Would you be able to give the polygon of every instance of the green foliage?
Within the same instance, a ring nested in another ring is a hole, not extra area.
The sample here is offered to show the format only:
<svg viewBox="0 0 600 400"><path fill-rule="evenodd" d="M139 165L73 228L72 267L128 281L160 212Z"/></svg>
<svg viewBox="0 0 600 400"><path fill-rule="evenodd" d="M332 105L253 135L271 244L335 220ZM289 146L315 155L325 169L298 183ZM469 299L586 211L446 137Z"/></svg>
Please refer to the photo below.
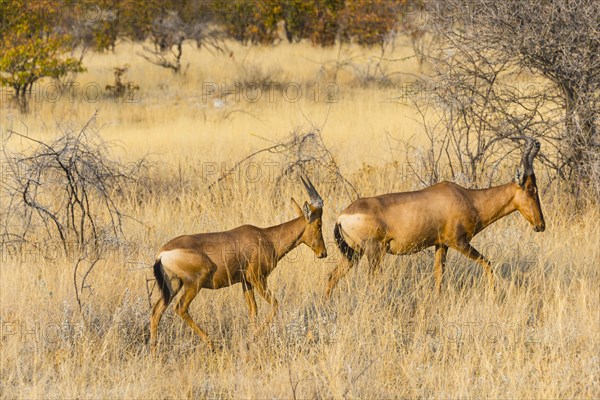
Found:
<svg viewBox="0 0 600 400"><path fill-rule="evenodd" d="M273 44L284 37L291 42L309 39L314 45L327 46L335 44L336 40L353 41L361 45L368 46L381 44L399 21L401 7L406 6L407 0L194 0L91 0L84 2L76 2L72 0L41 0L28 5L25 0L6 0L0 5L4 9L38 8L45 11L25 19L38 18L31 23L52 30L60 27L62 32L73 31L77 39L98 50L113 50L117 40L123 38L142 42L154 34L154 27L167 17L176 14L182 21L187 30L198 30L198 26L214 23L220 26L228 37L243 43L258 44ZM63 14L72 14L75 21L65 21L61 16L61 7ZM6 25L4 11L0 24Z"/></svg>
<svg viewBox="0 0 600 400"><path fill-rule="evenodd" d="M277 31L277 24L282 16L282 12L281 1L259 1L237 0L216 0L212 5L212 12L217 23L223 25L227 34L234 39L243 43L264 44L272 43L278 38Z"/></svg>
<svg viewBox="0 0 600 400"><path fill-rule="evenodd" d="M298 0L282 0L282 17L284 21L284 26L286 37L289 42L298 41L302 39L309 38L314 30L314 28L311 24L312 17L314 14L314 1Z"/></svg>
<svg viewBox="0 0 600 400"><path fill-rule="evenodd" d="M91 41L88 45L92 45L95 49L100 51L109 50L114 50L115 45L118 38L121 34L122 25L120 22L124 17L124 8L120 6L120 0L96 0L95 4L90 4L89 7L95 7L95 18L88 20L84 17L87 11L84 7L78 10L78 22L86 27L90 31Z"/></svg>
<svg viewBox="0 0 600 400"><path fill-rule="evenodd" d="M355 40L357 44L364 46L383 45L389 34L393 31L399 20L400 14L405 1L373 0L346 0L345 7L340 18L342 20L346 35Z"/></svg>
<svg viewBox="0 0 600 400"><path fill-rule="evenodd" d="M354 41L363 46L382 45L398 23L400 8L407 1L371 0L234 0L199 1L193 0L91 0L84 2L69 0L1 0L0 5L0 45L4 52L0 56L0 84L12 87L17 101L23 110L27 110L27 95L35 82L44 77L59 79L69 74L84 71L81 60L67 55L79 46L92 47L98 50L113 50L118 39L123 38L139 41L150 39L157 48L158 64L165 64L164 54L175 46L178 50L177 63L181 55L181 45L184 40L196 40L199 47L207 38L207 25L214 22L224 30L227 36L243 43L260 44L272 44L281 39L283 29L288 41L309 40L316 45L330 46L339 41Z"/></svg>
<svg viewBox="0 0 600 400"><path fill-rule="evenodd" d="M363 46L382 45L398 23L401 11L407 0L392 1L388 0L280 0L286 36L290 42L306 39L317 45L328 46L335 44L336 40L348 41L352 40Z"/></svg>
<svg viewBox="0 0 600 400"><path fill-rule="evenodd" d="M136 41L144 41L151 33L152 25L156 19L167 14L172 5L180 2L149 0L91 0L83 3L76 3L71 11L74 17L74 22L82 33L86 45L91 47L98 51L113 50L118 39L126 38Z"/></svg>
<svg viewBox="0 0 600 400"><path fill-rule="evenodd" d="M325 46L329 46L334 44L338 35L340 26L339 21L340 12L344 6L344 0L280 0L282 11L282 15L286 37L291 42L306 39L317 45Z"/></svg>
<svg viewBox="0 0 600 400"><path fill-rule="evenodd" d="M279 38L278 25L282 21L286 38L290 42L306 39L317 45L324 46L331 46L338 40L353 40L363 46L381 45L392 31L399 20L401 8L405 5L405 1L373 0L282 0L262 1L240 0L218 0L213 3L213 11L216 21L224 26L229 36L243 43L273 43Z"/></svg>
<svg viewBox="0 0 600 400"><path fill-rule="evenodd" d="M34 83L43 77L60 78L71 72L79 72L84 71L81 61L71 57L63 56L71 49L72 41L70 35L56 32L55 25L60 16L60 4L52 1L32 3L22 0L7 0L2 3L3 18L0 27L0 47L4 49L0 57L0 85L13 87L15 98L22 111L27 111L27 91L31 89Z"/></svg>

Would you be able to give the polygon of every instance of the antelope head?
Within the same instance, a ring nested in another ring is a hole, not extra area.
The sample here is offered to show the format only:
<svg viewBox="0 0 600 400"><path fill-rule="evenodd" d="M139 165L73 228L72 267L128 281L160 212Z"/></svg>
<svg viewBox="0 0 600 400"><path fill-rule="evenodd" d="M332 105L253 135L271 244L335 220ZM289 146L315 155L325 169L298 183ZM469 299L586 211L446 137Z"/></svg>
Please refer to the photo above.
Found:
<svg viewBox="0 0 600 400"><path fill-rule="evenodd" d="M515 180L518 186L514 199L517 210L532 224L535 232L543 232L545 229L545 222L541 208L533 165L533 161L540 148L540 142L534 138L524 137L528 142L522 157L521 163L523 170L517 169Z"/></svg>
<svg viewBox="0 0 600 400"><path fill-rule="evenodd" d="M327 251L322 234L322 214L324 202L314 187L310 179L301 177L301 178L311 202L305 202L301 208L292 197L292 201L295 206L297 214L305 218L306 224L301 240L305 244L310 247L318 258L323 258L327 257Z"/></svg>

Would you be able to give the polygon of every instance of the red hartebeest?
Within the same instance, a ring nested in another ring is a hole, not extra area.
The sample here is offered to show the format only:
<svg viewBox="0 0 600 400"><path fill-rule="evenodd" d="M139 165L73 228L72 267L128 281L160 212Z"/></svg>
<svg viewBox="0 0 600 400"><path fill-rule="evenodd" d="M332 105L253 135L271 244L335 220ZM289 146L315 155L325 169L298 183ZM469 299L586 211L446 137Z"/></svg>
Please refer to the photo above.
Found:
<svg viewBox="0 0 600 400"><path fill-rule="evenodd" d="M326 257L327 253L321 230L323 201L309 179L301 178L310 198L310 203L305 202L302 208L292 199L298 217L282 224L267 228L244 225L229 231L180 236L173 239L159 249L154 266L154 273L162 295L153 308L150 324L150 341L152 350L156 348L158 326L163 313L177 292L183 287L183 293L175 305L175 312L213 349L212 344L205 331L195 323L188 312L189 305L202 288L218 289L241 283L251 319L255 321L257 309L254 293L254 289L272 306L267 322L275 316L277 309L277 301L267 287L267 277L275 268L279 260L294 248L303 243L310 247L319 259Z"/></svg>
<svg viewBox="0 0 600 400"><path fill-rule="evenodd" d="M470 244L471 239L490 224L517 210L532 224L536 232L544 231L545 227L532 163L540 147L539 141L527 137L528 144L522 156L523 174L518 169L515 181L499 186L486 189L470 190L449 182L443 182L418 191L387 194L374 197L358 199L342 212L335 225L334 234L338 246L344 257L330 275L326 289L326 297L330 296L332 290L341 278L366 254L372 271L377 269L385 253L398 255L414 253L431 246L436 248L434 269L437 293L440 291L447 250L451 247L482 265L493 288L491 263Z"/></svg>

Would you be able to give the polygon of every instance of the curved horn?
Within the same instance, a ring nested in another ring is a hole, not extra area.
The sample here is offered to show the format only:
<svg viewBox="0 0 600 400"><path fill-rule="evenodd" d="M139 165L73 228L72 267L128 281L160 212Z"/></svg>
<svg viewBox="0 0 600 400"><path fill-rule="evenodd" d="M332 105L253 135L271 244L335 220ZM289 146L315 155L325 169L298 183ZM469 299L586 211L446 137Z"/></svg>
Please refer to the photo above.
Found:
<svg viewBox="0 0 600 400"><path fill-rule="evenodd" d="M533 139L533 148L530 153L528 159L529 164L532 170L531 172L533 173L533 161L539 151L541 146L539 141L535 139Z"/></svg>
<svg viewBox="0 0 600 400"><path fill-rule="evenodd" d="M308 177L306 177L306 181L302 176L300 177L304 185L308 195L310 199L310 203L315 207L317 207L322 208L324 204L323 200L320 196L316 190L314 186Z"/></svg>
<svg viewBox="0 0 600 400"><path fill-rule="evenodd" d="M524 169L523 177L534 174L533 167L533 161L541 147L540 143L537 139L527 136L518 136L513 139L522 139L527 141L527 145L523 153L521 163Z"/></svg>

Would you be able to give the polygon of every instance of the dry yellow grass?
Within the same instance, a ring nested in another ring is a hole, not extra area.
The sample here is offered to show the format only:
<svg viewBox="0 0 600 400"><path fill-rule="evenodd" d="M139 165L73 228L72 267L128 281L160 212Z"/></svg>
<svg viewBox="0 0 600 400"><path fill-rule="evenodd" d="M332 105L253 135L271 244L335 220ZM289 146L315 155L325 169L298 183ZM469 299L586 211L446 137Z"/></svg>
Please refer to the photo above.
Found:
<svg viewBox="0 0 600 400"><path fill-rule="evenodd" d="M278 318L263 334L253 337L240 285L219 291L202 291L191 306L191 314L221 347L214 355L170 310L164 315L159 334L161 349L156 358L150 357L146 343L150 310L145 289L155 249L177 234L228 229L244 223L267 227L293 217L287 198L306 199L301 186L291 181L277 189L267 172L254 182L239 177L232 185L226 202L213 202L205 187L217 175L207 175L206 166L230 167L242 156L269 144L262 139L281 140L298 127L324 123L323 138L346 175L367 195L416 187L419 183L389 167L399 156L391 151L386 132L399 139L422 134L410 108L389 100L399 94L397 90L358 86L348 71L339 76L338 101L332 104L305 94L294 104L276 96L273 100L229 102L217 108L211 98L202 101L202 83L232 84L262 70L278 81L325 86L330 70L319 75L320 65L337 57L336 51L286 44L271 48L245 48L232 45L235 59L186 48L185 54L190 66L185 78L176 77L136 56L139 46L123 43L114 54L91 54L86 58L89 71L78 78L81 87L96 81L101 88L112 81L112 66L131 64L126 78L141 86L138 102L118 103L104 99L94 103L77 98L73 101L40 102L27 117L3 107L1 119L3 133L8 127L41 138L53 138L57 120L80 125L100 108L96 124L105 138L122 144L114 151L128 161L148 154L153 162L152 181L165 186L130 202L126 211L144 223L126 223L124 244L108 251L89 279L91 290L84 291L84 311L91 324L85 327L73 295L72 259L55 254L53 244L41 241L18 249L3 247L0 275L1 372L0 395L4 398L406 398L600 398L599 270L600 260L600 210L594 205L575 213L566 196L542 195L547 231L537 235L518 214L503 219L478 236L473 244L493 259L499 282L497 294L487 293L480 268L451 251L442 296L433 293L433 256L431 251L412 256L386 258L382 273L372 278L360 267L348 274L327 304L322 298L326 276L339 257L331 232L336 216L350 201L342 191L329 189L323 179L313 178L325 200L324 233L331 256L319 261L305 246L291 252L270 277L269 284L280 303ZM412 60L392 66L409 73L417 68ZM268 306L258 299L259 320L265 317ZM398 57L410 52L401 47Z"/></svg>

